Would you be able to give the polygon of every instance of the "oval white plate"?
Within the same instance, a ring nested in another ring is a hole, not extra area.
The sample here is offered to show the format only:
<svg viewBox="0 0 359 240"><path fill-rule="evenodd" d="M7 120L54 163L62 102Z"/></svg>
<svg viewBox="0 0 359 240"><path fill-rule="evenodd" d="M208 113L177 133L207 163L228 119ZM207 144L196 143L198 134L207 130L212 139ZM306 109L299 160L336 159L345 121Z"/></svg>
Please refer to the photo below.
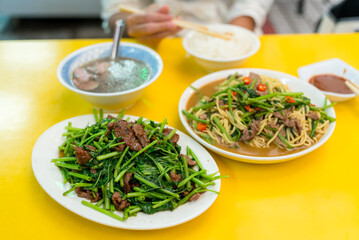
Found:
<svg viewBox="0 0 359 240"><path fill-rule="evenodd" d="M32 167L36 178L43 189L56 201L69 210L83 217L98 223L118 228L142 230L166 228L186 222L198 216L208 209L216 199L217 194L210 192L204 193L198 200L184 204L173 211L163 211L150 215L139 212L136 217L130 217L124 222L119 221L96 211L81 204L84 199L79 197L73 192L66 196L61 195L71 187L68 183L64 184L61 173L51 160L58 157L59 153L58 148L65 139L62 135L65 131L68 122L72 122L72 126L81 128L95 123L94 115L83 115L77 117L71 118L58 123L51 127L42 134L37 141L33 149L32 156ZM184 133L177 131L180 136L178 143L182 148L182 153L185 153L186 146L189 146L197 156L208 173L213 173L219 171L217 166L214 160L206 149ZM216 191L220 191L220 179L215 181L215 185L208 188ZM135 120L139 117L125 115L125 120L128 116L131 121Z"/></svg>
<svg viewBox="0 0 359 240"><path fill-rule="evenodd" d="M187 103L190 97L195 91L189 86L182 95L179 104L179 113L181 121L184 126L189 133L194 138L207 148L221 155L235 160L254 163L274 163L287 161L306 154L316 149L326 142L332 134L335 128L335 123L337 122L330 123L328 130L316 144L299 152L294 153L282 156L268 157L249 156L247 155L233 153L219 148L206 142L194 132L188 123L186 117L182 114L182 110L186 108ZM299 92L303 92L305 96L309 97L312 103L319 107L323 106L325 97L320 91L310 84L300 80L294 76L281 72L263 69L247 68L248 69L243 68L239 69L233 69L216 72L205 76L192 83L191 86L199 88L211 82L223 79L236 72L239 74L247 76L250 72L254 72L260 75L264 75L278 79L289 87L291 91ZM325 110L330 117L335 117L334 109L332 107ZM330 104L329 100L327 104Z"/></svg>

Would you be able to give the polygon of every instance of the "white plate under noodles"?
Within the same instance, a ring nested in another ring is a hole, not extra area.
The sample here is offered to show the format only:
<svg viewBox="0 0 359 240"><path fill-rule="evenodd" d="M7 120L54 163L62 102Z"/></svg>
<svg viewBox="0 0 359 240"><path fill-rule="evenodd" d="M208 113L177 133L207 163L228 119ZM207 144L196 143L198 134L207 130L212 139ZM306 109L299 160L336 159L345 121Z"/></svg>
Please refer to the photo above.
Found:
<svg viewBox="0 0 359 240"><path fill-rule="evenodd" d="M179 104L179 115L182 123L191 136L207 148L225 157L235 160L254 163L274 163L287 161L304 155L316 149L325 143L330 137L334 131L336 122L330 123L326 133L322 136L318 142L311 146L301 151L285 155L269 157L261 156L252 156L230 152L210 144L196 134L188 122L186 117L182 113L183 109L188 110L186 107L189 100L195 91L192 87L188 87L182 95ZM325 95L309 83L300 80L296 77L288 74L272 70L249 68L242 68L238 69L233 69L216 72L205 76L192 83L191 86L195 88L200 88L212 82L227 78L231 74L237 73L241 75L248 76L250 72L252 72L273 78L276 78L289 87L290 91L295 92L303 92L306 97L310 98L312 103L319 107L324 106ZM329 117L335 117L334 108L332 107L325 110Z"/></svg>

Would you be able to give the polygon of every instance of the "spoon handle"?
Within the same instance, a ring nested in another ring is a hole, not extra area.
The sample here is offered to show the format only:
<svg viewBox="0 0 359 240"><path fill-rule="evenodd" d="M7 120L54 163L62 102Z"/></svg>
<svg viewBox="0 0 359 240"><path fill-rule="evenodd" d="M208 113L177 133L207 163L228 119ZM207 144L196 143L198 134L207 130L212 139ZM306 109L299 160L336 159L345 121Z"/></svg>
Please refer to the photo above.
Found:
<svg viewBox="0 0 359 240"><path fill-rule="evenodd" d="M110 59L112 60L116 60L118 57L119 52L118 50L120 41L122 37L124 28L124 21L121 19L116 21L115 32L113 38L113 44Z"/></svg>

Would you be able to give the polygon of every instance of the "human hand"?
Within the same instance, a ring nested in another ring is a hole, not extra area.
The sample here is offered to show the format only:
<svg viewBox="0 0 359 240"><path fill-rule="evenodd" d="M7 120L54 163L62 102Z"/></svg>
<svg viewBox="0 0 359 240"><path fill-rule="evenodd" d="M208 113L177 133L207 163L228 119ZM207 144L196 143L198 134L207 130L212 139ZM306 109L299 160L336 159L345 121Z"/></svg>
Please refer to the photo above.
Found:
<svg viewBox="0 0 359 240"><path fill-rule="evenodd" d="M255 27L255 23L253 18L248 16L241 16L232 20L230 23L231 24L243 27L252 31L253 31Z"/></svg>
<svg viewBox="0 0 359 240"><path fill-rule="evenodd" d="M140 41L150 45L156 45L165 37L173 35L182 29L178 27L172 22L172 17L169 13L169 6L163 6L156 11L151 11L147 13L143 14L131 14L127 19L128 35L136 38Z"/></svg>

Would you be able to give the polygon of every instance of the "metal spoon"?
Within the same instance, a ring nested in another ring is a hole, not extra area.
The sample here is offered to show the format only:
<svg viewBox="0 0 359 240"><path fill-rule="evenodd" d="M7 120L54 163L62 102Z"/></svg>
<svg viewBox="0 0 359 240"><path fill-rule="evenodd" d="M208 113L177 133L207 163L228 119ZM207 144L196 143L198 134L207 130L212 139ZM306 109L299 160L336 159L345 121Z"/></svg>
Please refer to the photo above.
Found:
<svg viewBox="0 0 359 240"><path fill-rule="evenodd" d="M120 41L122 38L124 27L124 22L122 19L115 21L115 30L113 38L113 43L110 58L110 62L111 64L108 70L116 78L118 78L120 75L121 77L122 67L121 63L117 61L119 56Z"/></svg>
<svg viewBox="0 0 359 240"><path fill-rule="evenodd" d="M119 52L118 50L120 45L120 41L122 37L124 28L125 25L123 20L122 19L115 21L115 30L113 38L113 43L110 58L110 60L114 61L118 59Z"/></svg>

